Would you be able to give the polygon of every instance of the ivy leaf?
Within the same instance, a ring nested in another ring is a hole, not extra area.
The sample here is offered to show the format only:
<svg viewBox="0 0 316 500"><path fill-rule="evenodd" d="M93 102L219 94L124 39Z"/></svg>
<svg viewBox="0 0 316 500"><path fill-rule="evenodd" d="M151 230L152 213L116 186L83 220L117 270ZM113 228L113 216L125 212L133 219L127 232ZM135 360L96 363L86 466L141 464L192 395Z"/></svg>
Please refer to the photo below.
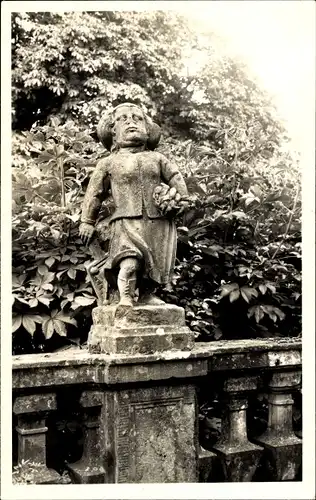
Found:
<svg viewBox="0 0 316 500"><path fill-rule="evenodd" d="M221 290L220 298L222 298L228 295L233 291L237 289L239 289L239 285L236 283L232 283L230 284L222 285Z"/></svg>
<svg viewBox="0 0 316 500"><path fill-rule="evenodd" d="M55 277L55 273L51 272L47 272L47 274L45 276L45 284L49 283L53 281Z"/></svg>
<svg viewBox="0 0 316 500"><path fill-rule="evenodd" d="M55 158L55 156L50 153L46 151L45 151L37 157L37 163L42 164L40 163L45 163L51 160L54 160Z"/></svg>
<svg viewBox="0 0 316 500"><path fill-rule="evenodd" d="M40 265L38 268L38 273L42 276L46 275L48 273L48 269L47 266L43 265Z"/></svg>
<svg viewBox="0 0 316 500"><path fill-rule="evenodd" d="M42 303L48 307L49 307L50 303L51 300L53 300L46 297L40 296L38 297L38 301Z"/></svg>
<svg viewBox="0 0 316 500"><path fill-rule="evenodd" d="M18 316L13 316L12 323L12 332L15 332L21 326L22 322L22 315L16 315Z"/></svg>
<svg viewBox="0 0 316 500"><path fill-rule="evenodd" d="M16 298L18 301L27 305L29 305L29 303L26 299L22 298L24 297L16 296Z"/></svg>
<svg viewBox="0 0 316 500"><path fill-rule="evenodd" d="M264 317L264 313L261 305L255 305L250 308L249 307L248 314L247 314L249 318L254 315L255 317L256 322L259 323L262 318Z"/></svg>
<svg viewBox="0 0 316 500"><path fill-rule="evenodd" d="M42 315L32 315L34 314L30 315L30 316L35 322L40 324L44 321L45 317L45 315L41 316Z"/></svg>
<svg viewBox="0 0 316 500"><path fill-rule="evenodd" d="M61 301L60 306L62 310L68 303L69 302L68 299L65 299Z"/></svg>
<svg viewBox="0 0 316 500"><path fill-rule="evenodd" d="M245 287L241 287L240 291L242 296L247 303L249 303L249 302L252 297L256 297L258 296L258 292L253 288L243 286Z"/></svg>
<svg viewBox="0 0 316 500"><path fill-rule="evenodd" d="M48 267L49 268L54 264L55 260L55 258L53 257L49 257L49 258L45 260L45 263Z"/></svg>
<svg viewBox="0 0 316 500"><path fill-rule="evenodd" d="M72 279L75 280L76 278L76 269L72 268L71 268L67 271L67 275Z"/></svg>
<svg viewBox="0 0 316 500"><path fill-rule="evenodd" d="M272 305L262 305L262 309L270 318L274 322L276 322L278 318L282 321L285 317L285 313L279 309L279 308Z"/></svg>
<svg viewBox="0 0 316 500"><path fill-rule="evenodd" d="M264 284L260 284L259 287L260 292L264 295L265 294L267 290L267 286Z"/></svg>
<svg viewBox="0 0 316 500"><path fill-rule="evenodd" d="M276 293L276 287L270 283L266 283L267 288L269 288L273 294Z"/></svg>
<svg viewBox="0 0 316 500"><path fill-rule="evenodd" d="M62 145L58 145L57 147L56 145L55 151L56 157L59 158L64 152L64 146Z"/></svg>
<svg viewBox="0 0 316 500"><path fill-rule="evenodd" d="M44 290L51 291L53 291L54 287L51 283L44 283L41 288Z"/></svg>
<svg viewBox="0 0 316 500"><path fill-rule="evenodd" d="M54 332L54 324L53 319L49 318L50 319L45 320L42 325L42 330L44 334L46 339L50 339L52 336Z"/></svg>
<svg viewBox="0 0 316 500"><path fill-rule="evenodd" d="M202 252L208 255L218 258L219 256L219 254L217 250L216 246L212 246L208 247L205 247L201 248Z"/></svg>
<svg viewBox="0 0 316 500"><path fill-rule="evenodd" d="M261 308L261 306L256 306L255 315L256 322L259 323L262 318L264 317L264 314Z"/></svg>
<svg viewBox="0 0 316 500"><path fill-rule="evenodd" d="M56 316L56 320L57 319L65 323L71 324L75 326L77 326L77 322L75 318L73 318L68 315L67 315L60 311Z"/></svg>
<svg viewBox="0 0 316 500"><path fill-rule="evenodd" d="M278 316L281 321L285 318L285 313L278 308L279 307L274 307L274 313Z"/></svg>
<svg viewBox="0 0 316 500"><path fill-rule="evenodd" d="M77 296L71 306L72 309L75 309L81 306L86 306L90 305L94 303L96 299L93 297L89 298L80 296L78 298Z"/></svg>
<svg viewBox="0 0 316 500"><path fill-rule="evenodd" d="M229 296L229 299L231 303L238 299L240 295L240 290L238 289L236 289L232 291Z"/></svg>
<svg viewBox="0 0 316 500"><path fill-rule="evenodd" d="M30 317L32 316L23 315L22 322L23 327L33 336L34 333L36 329L36 325L35 321Z"/></svg>
<svg viewBox="0 0 316 500"><path fill-rule="evenodd" d="M37 306L38 304L38 299L36 298L34 298L30 300L29 303L29 307L32 308Z"/></svg>
<svg viewBox="0 0 316 500"><path fill-rule="evenodd" d="M65 336L67 335L67 331L64 323L61 321L55 318L53 321L54 327L57 333L61 336Z"/></svg>

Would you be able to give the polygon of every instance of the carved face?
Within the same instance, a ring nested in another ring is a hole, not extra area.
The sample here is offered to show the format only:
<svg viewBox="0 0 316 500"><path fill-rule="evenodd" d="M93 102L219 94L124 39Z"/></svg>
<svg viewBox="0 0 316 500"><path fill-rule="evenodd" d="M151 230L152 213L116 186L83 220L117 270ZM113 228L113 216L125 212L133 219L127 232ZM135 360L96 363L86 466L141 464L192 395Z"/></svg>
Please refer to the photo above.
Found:
<svg viewBox="0 0 316 500"><path fill-rule="evenodd" d="M114 124L113 131L116 144L120 147L125 147L139 145L145 143L148 137L144 116L142 111L138 107L132 106L122 106L115 111L114 118Z"/></svg>

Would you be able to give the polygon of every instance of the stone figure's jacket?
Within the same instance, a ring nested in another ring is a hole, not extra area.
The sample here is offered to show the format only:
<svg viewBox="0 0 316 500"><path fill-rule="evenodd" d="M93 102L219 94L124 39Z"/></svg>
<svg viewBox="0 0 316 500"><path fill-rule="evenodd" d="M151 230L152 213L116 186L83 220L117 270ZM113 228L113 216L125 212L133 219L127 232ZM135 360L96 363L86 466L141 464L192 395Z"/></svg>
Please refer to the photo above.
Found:
<svg viewBox="0 0 316 500"><path fill-rule="evenodd" d="M113 153L99 162L90 180L83 204L81 220L83 223L94 224L98 215L101 204L110 188L115 206L115 211L111 218L111 222L119 219L130 218L136 218L146 216L150 219L162 218L161 214L153 203L153 189L162 182L176 188L181 195L187 195L187 190L184 180L177 167L168 161L166 157L160 153L150 151L132 152L125 148Z"/></svg>

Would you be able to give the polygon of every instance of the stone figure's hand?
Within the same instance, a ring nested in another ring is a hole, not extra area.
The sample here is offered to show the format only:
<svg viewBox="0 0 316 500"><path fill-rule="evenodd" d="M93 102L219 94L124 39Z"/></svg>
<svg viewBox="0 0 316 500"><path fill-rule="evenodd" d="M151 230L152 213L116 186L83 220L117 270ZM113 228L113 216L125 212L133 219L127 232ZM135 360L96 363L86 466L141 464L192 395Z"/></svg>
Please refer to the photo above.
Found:
<svg viewBox="0 0 316 500"><path fill-rule="evenodd" d="M90 241L93 235L94 231L94 226L90 224L86 223L81 223L79 229L79 234L84 244L87 246Z"/></svg>

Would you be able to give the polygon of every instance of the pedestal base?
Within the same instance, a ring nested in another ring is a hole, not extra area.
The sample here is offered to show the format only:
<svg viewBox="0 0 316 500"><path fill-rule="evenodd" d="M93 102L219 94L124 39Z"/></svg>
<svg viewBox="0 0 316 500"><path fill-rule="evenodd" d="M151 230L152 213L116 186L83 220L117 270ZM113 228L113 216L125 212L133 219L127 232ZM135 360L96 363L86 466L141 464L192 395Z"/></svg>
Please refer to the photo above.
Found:
<svg viewBox="0 0 316 500"><path fill-rule="evenodd" d="M211 475L213 471L214 465L217 459L217 455L214 453L204 449L200 446L199 456L198 454L199 474L199 482L201 483L208 482L212 482L211 477Z"/></svg>
<svg viewBox="0 0 316 500"><path fill-rule="evenodd" d="M194 335L185 324L184 309L173 305L152 306L148 305L131 307L115 305L98 307L93 310L93 326L89 334L88 343L90 352L100 352L110 354L151 354L157 352L176 350L192 350L194 343Z"/></svg>
<svg viewBox="0 0 316 500"><path fill-rule="evenodd" d="M103 467L98 466L92 467L87 466L86 461L80 461L73 464L68 464L67 468L69 472L69 474L75 484L99 484L105 482L105 471Z"/></svg>
<svg viewBox="0 0 316 500"><path fill-rule="evenodd" d="M262 455L263 449L249 442L247 443L242 443L239 445L234 446L224 445L217 445L213 448L219 458L222 465L222 470L225 482L250 482L255 474L260 459Z"/></svg>
<svg viewBox="0 0 316 500"><path fill-rule="evenodd" d="M282 437L284 436L263 436L255 440L255 442L264 447L265 451L264 456L267 469L269 471L270 479L274 481L290 481L295 479L301 465L302 459L302 441L298 438L293 434L293 435Z"/></svg>

